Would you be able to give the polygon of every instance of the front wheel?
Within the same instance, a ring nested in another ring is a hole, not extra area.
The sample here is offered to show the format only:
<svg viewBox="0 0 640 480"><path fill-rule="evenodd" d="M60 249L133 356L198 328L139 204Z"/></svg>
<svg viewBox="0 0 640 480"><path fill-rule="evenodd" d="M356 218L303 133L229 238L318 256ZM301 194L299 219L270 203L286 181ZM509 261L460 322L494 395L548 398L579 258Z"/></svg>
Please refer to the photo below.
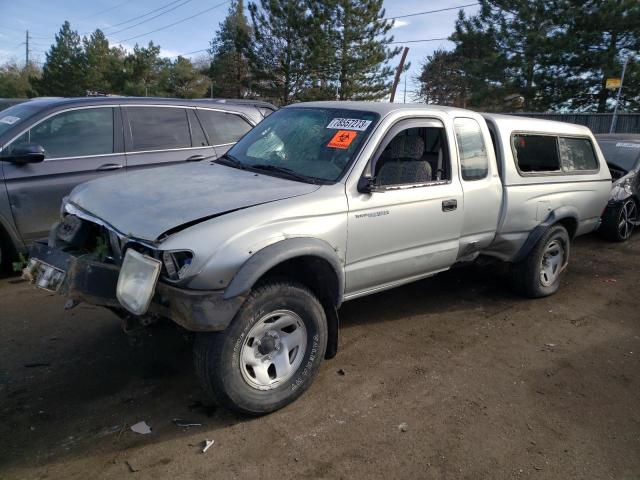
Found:
<svg viewBox="0 0 640 480"><path fill-rule="evenodd" d="M600 232L606 239L616 242L623 242L629 239L640 218L636 201L632 198L628 198L623 202L608 206L602 218L602 224L600 228Z"/></svg>
<svg viewBox="0 0 640 480"><path fill-rule="evenodd" d="M568 262L570 249L570 239L567 231L562 225L554 225L540 238L527 257L521 261L513 264L511 268L512 283L515 290L522 295L532 298L542 297L552 295L558 290L562 274Z"/></svg>
<svg viewBox="0 0 640 480"><path fill-rule="evenodd" d="M223 332L198 334L194 347L194 359L197 373L206 392L221 406L244 414L257 415L272 412L294 401L309 387L316 375L325 353L327 341L327 323L325 313L318 299L300 283L282 281L269 283L254 289L228 328Z"/></svg>

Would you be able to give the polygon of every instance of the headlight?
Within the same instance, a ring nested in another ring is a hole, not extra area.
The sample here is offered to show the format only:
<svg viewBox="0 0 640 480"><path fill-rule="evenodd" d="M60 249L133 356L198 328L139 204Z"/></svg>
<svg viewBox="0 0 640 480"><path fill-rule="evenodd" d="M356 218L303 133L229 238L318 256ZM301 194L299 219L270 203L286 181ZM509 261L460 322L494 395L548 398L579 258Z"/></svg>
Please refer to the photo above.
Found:
<svg viewBox="0 0 640 480"><path fill-rule="evenodd" d="M167 251L162 254L163 262L167 276L171 280L179 280L184 278L193 260L193 253L189 251Z"/></svg>
<svg viewBox="0 0 640 480"><path fill-rule="evenodd" d="M126 252L119 275L117 286L116 295L121 305L134 314L139 315L146 313L154 293L161 267L161 262L129 248Z"/></svg>

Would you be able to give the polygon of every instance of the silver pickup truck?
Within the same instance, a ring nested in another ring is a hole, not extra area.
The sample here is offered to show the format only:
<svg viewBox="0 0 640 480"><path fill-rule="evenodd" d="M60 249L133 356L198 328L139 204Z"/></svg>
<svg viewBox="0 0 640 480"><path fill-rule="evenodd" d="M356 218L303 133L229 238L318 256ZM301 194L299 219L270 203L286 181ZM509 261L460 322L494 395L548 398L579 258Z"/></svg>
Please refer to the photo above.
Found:
<svg viewBox="0 0 640 480"><path fill-rule="evenodd" d="M611 176L590 130L580 126L524 118L481 114L462 109L378 103L322 102L289 106L269 116L221 157L211 162L169 167L123 177L110 177L79 185L63 203L61 221L52 228L48 245L36 245L25 273L36 285L70 297L67 307L81 301L108 307L122 318L127 329L167 318L196 335L194 351L196 370L206 391L223 406L248 414L264 414L292 402L311 384L323 359L335 355L338 343L338 308L346 301L424 278L483 255L510 262L513 288L528 298L556 293L568 262L571 238L596 230L611 189Z"/></svg>

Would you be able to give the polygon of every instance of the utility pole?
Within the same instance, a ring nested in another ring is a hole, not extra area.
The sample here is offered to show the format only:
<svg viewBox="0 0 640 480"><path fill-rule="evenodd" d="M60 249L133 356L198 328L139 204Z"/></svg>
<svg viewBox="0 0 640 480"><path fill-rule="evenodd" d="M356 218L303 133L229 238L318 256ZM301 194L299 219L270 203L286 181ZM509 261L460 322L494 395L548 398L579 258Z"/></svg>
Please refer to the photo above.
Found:
<svg viewBox="0 0 640 480"><path fill-rule="evenodd" d="M404 46L404 50L397 70L395 76L394 81L392 87L390 99L390 103L394 102L396 91L404 65L409 48Z"/></svg>
<svg viewBox="0 0 640 480"><path fill-rule="evenodd" d="M621 94L621 92L623 85L625 74L629 60L632 55L628 55L625 60L623 67L619 86L611 124L610 131L609 133L611 134L615 133L615 131L617 120L617 115Z"/></svg>
<svg viewBox="0 0 640 480"><path fill-rule="evenodd" d="M29 44L29 32L30 31L26 30L26 40L25 44L26 48L25 49L25 67L28 67L29 65L29 55L30 51Z"/></svg>

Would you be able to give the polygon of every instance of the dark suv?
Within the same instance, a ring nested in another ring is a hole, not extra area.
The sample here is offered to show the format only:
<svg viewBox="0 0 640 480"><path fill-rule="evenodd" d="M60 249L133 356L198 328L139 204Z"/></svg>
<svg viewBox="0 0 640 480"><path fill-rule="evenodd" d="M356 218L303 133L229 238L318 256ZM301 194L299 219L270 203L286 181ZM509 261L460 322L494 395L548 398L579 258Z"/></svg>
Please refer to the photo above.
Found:
<svg viewBox="0 0 640 480"><path fill-rule="evenodd" d="M10 251L23 252L28 244L46 237L50 226L57 219L62 199L78 184L98 177L142 169L218 157L263 118L256 107L213 103L199 100L117 97L95 98L62 98L33 100L16 105L0 112L0 267L8 262Z"/></svg>

